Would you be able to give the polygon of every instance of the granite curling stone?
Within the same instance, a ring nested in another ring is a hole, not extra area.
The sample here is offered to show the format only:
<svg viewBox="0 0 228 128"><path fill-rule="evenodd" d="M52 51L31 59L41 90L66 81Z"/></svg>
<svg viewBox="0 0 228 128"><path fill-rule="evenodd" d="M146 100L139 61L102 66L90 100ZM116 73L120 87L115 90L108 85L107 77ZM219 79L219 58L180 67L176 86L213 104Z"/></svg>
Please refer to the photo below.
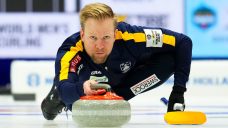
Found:
<svg viewBox="0 0 228 128"><path fill-rule="evenodd" d="M130 121L131 115L131 108L129 102L125 101L122 97L118 96L110 91L111 90L110 85L104 84L97 84L90 88L98 89L105 88L107 92L103 95L85 96L81 97L78 101L74 102L72 108L72 117L73 121L77 123L79 126L84 127L119 127L125 124Z"/></svg>

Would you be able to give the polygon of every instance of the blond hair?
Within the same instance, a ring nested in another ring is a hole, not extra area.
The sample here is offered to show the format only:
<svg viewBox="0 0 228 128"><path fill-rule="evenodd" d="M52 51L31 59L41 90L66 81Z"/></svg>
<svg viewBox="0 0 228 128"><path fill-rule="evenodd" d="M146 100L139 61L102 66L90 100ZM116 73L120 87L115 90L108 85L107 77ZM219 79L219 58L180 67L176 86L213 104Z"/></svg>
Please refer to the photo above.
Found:
<svg viewBox="0 0 228 128"><path fill-rule="evenodd" d="M114 13L112 9L108 5L101 3L91 3L93 4L89 4L85 6L85 7L81 9L80 14L80 25L83 30L85 25L84 25L87 20L87 19L92 18L98 20L103 20L109 18L113 18L115 28L117 24L117 21Z"/></svg>

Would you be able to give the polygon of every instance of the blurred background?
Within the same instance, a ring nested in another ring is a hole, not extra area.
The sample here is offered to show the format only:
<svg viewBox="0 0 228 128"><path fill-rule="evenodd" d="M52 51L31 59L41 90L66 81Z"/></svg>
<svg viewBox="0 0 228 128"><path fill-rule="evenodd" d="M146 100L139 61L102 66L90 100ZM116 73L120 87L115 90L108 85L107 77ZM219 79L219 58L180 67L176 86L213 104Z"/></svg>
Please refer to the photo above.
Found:
<svg viewBox="0 0 228 128"><path fill-rule="evenodd" d="M100 2L105 3L112 7L114 11L119 17L119 19L135 25L167 28L182 33L187 34L193 41L193 58L192 69L189 81L189 86L199 86L205 88L212 87L223 90L224 93L217 93L221 95L227 93L228 81L228 0L138 0L0 0L0 94L13 95L16 100L24 99L25 100L37 100L37 97L42 97L47 94L52 85L52 81L54 76L54 60L58 48L66 38L76 32L80 30L78 11L86 4L94 2ZM164 84L171 87L173 79L173 77Z"/></svg>

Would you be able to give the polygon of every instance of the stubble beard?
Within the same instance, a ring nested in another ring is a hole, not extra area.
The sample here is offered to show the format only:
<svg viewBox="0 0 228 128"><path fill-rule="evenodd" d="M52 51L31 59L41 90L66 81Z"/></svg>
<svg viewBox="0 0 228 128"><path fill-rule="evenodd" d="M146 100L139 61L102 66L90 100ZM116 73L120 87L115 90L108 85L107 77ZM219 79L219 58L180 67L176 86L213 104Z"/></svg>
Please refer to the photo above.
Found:
<svg viewBox="0 0 228 128"><path fill-rule="evenodd" d="M108 55L105 55L102 57L97 56L93 55L92 58L93 62L97 64L102 64L106 62Z"/></svg>

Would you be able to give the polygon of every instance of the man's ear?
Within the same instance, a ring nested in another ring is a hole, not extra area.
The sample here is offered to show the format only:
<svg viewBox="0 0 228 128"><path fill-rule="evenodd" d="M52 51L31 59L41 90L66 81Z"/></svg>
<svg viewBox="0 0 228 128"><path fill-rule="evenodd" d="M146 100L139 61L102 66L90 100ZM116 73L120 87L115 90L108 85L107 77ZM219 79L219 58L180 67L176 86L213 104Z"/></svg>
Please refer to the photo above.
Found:
<svg viewBox="0 0 228 128"><path fill-rule="evenodd" d="M84 32L82 28L80 30L80 35L82 42L84 39Z"/></svg>
<svg viewBox="0 0 228 128"><path fill-rule="evenodd" d="M118 29L115 29L114 36L114 38L116 38L118 31Z"/></svg>

